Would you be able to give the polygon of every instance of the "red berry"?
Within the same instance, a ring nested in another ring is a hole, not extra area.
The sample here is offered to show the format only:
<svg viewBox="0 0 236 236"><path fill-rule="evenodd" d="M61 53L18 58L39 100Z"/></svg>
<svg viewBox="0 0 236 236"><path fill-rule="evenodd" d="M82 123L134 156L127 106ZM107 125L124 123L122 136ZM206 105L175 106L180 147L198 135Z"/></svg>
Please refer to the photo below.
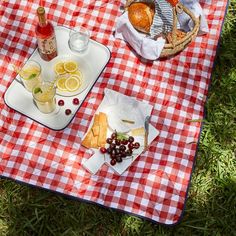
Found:
<svg viewBox="0 0 236 236"><path fill-rule="evenodd" d="M100 150L101 153L105 154L107 150L106 149L105 147L101 147Z"/></svg>
<svg viewBox="0 0 236 236"><path fill-rule="evenodd" d="M71 114L71 110L70 109L66 109L65 112L66 115L70 115Z"/></svg>
<svg viewBox="0 0 236 236"><path fill-rule="evenodd" d="M59 100L58 103L59 106L64 106L64 100Z"/></svg>
<svg viewBox="0 0 236 236"><path fill-rule="evenodd" d="M74 98L73 100L73 104L76 105L80 104L79 103L79 99L78 98Z"/></svg>

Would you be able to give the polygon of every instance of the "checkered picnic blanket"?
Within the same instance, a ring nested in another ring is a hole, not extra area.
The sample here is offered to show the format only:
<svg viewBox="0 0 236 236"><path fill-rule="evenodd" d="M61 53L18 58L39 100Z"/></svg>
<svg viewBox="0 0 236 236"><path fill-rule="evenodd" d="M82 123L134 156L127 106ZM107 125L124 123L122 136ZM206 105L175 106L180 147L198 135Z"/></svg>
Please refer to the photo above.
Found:
<svg viewBox="0 0 236 236"><path fill-rule="evenodd" d="M170 225L178 222L181 218L186 199L195 157L201 126L200 122L188 122L191 120L202 119L204 115L204 106L206 99L216 51L227 4L227 0L219 0L201 1L209 24L209 35L199 36L180 54L168 60L147 61L137 56L125 42L114 38L114 32L117 18L122 12L120 7L124 2L116 0L57 1L47 0L41 1L46 10L49 19L55 24L71 27L81 24L89 29L93 39L107 46L111 52L111 59L69 126L61 131L53 131L39 124L11 109L4 103L3 95L6 90L16 75L11 66L13 64L18 65L27 60L37 46L34 31L37 20L36 11L38 5L32 0L11 1L1 1L0 16L0 128L0 175L25 183L75 197L79 199L93 202L107 207L121 210L161 223ZM103 166L96 175L91 175L82 167L81 162L90 157L90 153L81 146L81 138L85 133L96 110L103 98L104 87L148 102L154 106L150 122L160 131L160 135L151 144L148 151L141 155L123 175L119 176L112 171L108 166Z"/></svg>

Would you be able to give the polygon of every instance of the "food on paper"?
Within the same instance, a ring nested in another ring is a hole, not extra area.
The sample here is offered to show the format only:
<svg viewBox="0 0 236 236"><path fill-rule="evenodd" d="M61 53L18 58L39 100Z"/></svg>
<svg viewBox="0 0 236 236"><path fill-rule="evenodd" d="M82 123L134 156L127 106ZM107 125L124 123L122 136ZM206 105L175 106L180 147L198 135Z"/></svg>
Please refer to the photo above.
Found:
<svg viewBox="0 0 236 236"><path fill-rule="evenodd" d="M85 137L82 141L82 145L87 148L95 148L104 147L106 143L106 139L107 135L108 127L107 115L105 113L101 112L97 113L99 114L95 114L94 119L93 125L92 126L87 133Z"/></svg>
<svg viewBox="0 0 236 236"><path fill-rule="evenodd" d="M66 71L67 72L71 73L77 71L78 67L77 62L75 61L69 60L71 61L68 61L64 62L64 68Z"/></svg>
<svg viewBox="0 0 236 236"><path fill-rule="evenodd" d="M71 75L70 77L65 80L65 86L66 90L72 92L77 90L81 85L82 84L81 79L79 76L75 75Z"/></svg>
<svg viewBox="0 0 236 236"><path fill-rule="evenodd" d="M56 74L61 75L66 73L66 70L64 68L64 62L62 61L60 61L56 63L54 67L54 70Z"/></svg>
<svg viewBox="0 0 236 236"><path fill-rule="evenodd" d="M123 158L131 157L134 149L138 149L140 147L140 143L135 141L134 137L132 136L128 136L125 134L121 133L113 132L110 137L109 136L106 140L107 147L102 147L100 148L100 152L103 154L108 154L111 160L110 159L110 163L113 167L116 163L121 163L123 160Z"/></svg>
<svg viewBox="0 0 236 236"><path fill-rule="evenodd" d="M146 33L149 33L153 20L153 19L155 12L155 6L153 3L139 2L133 2L128 8L128 17L130 22L133 26L133 27L139 31Z"/></svg>

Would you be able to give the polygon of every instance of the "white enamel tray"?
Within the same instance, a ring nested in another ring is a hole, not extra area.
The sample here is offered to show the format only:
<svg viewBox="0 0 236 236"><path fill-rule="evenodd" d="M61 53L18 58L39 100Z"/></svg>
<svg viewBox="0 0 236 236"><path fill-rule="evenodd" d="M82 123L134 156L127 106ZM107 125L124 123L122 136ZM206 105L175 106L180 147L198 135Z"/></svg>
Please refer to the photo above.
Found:
<svg viewBox="0 0 236 236"><path fill-rule="evenodd" d="M71 121L89 92L97 80L110 59L110 52L107 47L95 41L90 39L89 45L87 51L81 55L73 54L68 45L69 33L70 29L63 26L57 26L55 29L57 40L58 52L58 56L49 62L44 61L40 58L37 48L28 60L34 60L40 63L42 70L42 77L44 81L53 80L54 77L53 72L53 66L52 64L61 59L72 59L77 61L79 65L79 69L82 71L85 81L81 89L72 94L66 94L56 93L56 99L57 103L60 99L64 99L64 106L57 106L54 112L47 114L41 113L34 104L31 93L26 90L20 82L20 78L18 74L8 88L4 96L4 101L8 106L24 115L53 130L63 130ZM72 101L75 97L79 99L80 103L78 105L74 105ZM65 114L65 109L69 109L72 111L70 115Z"/></svg>

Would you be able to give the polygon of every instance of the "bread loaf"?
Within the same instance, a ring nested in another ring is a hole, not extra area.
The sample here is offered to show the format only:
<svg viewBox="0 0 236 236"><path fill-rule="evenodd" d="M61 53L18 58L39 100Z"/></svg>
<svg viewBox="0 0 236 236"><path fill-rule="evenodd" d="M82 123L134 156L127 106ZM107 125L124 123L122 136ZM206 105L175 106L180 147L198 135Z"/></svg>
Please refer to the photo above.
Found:
<svg viewBox="0 0 236 236"><path fill-rule="evenodd" d="M128 17L130 22L136 30L146 33L149 33L153 20L153 19L155 12L155 8L154 4L142 2L133 2L128 8Z"/></svg>

